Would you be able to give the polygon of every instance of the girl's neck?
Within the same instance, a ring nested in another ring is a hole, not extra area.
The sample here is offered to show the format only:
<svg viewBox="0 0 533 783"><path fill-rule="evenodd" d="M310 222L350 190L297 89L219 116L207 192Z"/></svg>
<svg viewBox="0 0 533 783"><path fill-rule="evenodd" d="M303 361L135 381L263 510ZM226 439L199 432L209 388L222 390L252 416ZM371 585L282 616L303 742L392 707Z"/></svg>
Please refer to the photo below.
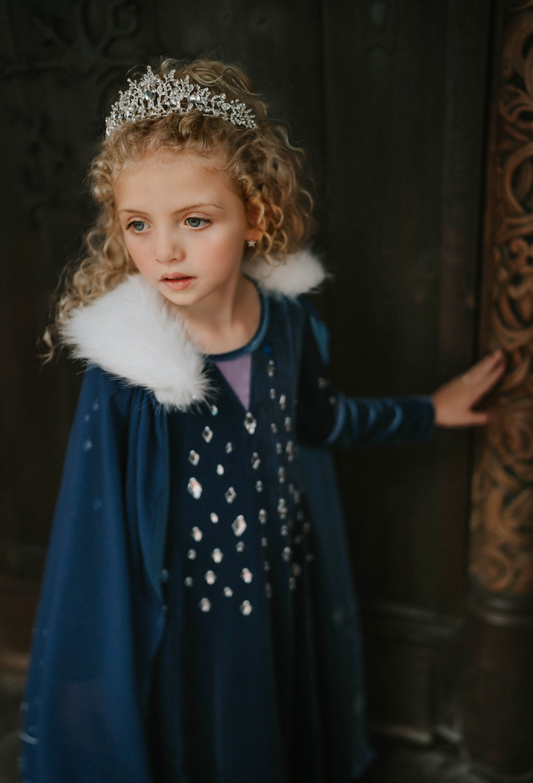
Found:
<svg viewBox="0 0 533 783"><path fill-rule="evenodd" d="M191 306L178 308L190 338L195 342L201 352L207 354L223 354L237 349L247 344L253 337L259 327L261 312L260 298L255 285L241 274L225 288L213 293L209 298Z"/></svg>

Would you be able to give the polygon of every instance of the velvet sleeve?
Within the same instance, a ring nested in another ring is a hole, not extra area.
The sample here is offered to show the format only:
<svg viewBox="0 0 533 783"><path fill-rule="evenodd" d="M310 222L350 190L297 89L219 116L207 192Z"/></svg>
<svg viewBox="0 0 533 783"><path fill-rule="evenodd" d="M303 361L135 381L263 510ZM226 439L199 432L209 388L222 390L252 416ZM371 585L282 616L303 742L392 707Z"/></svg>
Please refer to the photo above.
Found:
<svg viewBox="0 0 533 783"><path fill-rule="evenodd" d="M69 442L36 623L26 692L22 735L21 780L31 783L152 783L146 736L146 704L150 664L164 623L160 590L154 579L159 562L157 520L165 520L167 498L165 468L158 455L165 454L165 431L147 392L137 387L127 387L94 366L86 374Z"/></svg>
<svg viewBox="0 0 533 783"><path fill-rule="evenodd" d="M352 447L421 441L429 439L434 429L434 408L431 398L427 396L385 397L380 398L350 397L341 392L330 380L327 329L312 306L304 298L302 304L307 313L304 329L300 370L297 427L298 439L306 445Z"/></svg>

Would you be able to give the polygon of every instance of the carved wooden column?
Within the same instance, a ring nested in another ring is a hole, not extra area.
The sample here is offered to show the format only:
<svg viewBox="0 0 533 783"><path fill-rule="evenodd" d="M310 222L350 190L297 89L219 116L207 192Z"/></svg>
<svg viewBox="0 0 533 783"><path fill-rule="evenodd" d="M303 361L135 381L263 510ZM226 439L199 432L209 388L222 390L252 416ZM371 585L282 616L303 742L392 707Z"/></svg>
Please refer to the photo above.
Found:
<svg viewBox="0 0 533 783"><path fill-rule="evenodd" d="M492 775L491 779L531 780L533 775L533 304L533 0L499 0L500 44L492 100L492 123L489 146L484 248L484 310L482 322L484 348L502 347L508 357L508 370L495 396L495 418L484 434L474 479L470 571L472 582L469 604L468 660L465 707L465 740L470 757Z"/></svg>

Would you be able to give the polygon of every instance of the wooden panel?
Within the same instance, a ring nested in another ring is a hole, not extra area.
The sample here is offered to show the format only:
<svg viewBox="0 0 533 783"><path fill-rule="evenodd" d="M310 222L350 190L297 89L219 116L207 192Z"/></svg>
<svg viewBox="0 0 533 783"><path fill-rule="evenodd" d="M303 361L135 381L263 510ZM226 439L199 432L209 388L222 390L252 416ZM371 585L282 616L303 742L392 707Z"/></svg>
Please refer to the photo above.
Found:
<svg viewBox="0 0 533 783"><path fill-rule="evenodd" d="M342 9L326 6L328 240L330 255L336 268L336 283L328 301L337 376L348 393L429 393L441 380L467 367L472 358L483 144L487 45L490 4L483 2L375 2L342 4ZM465 536L468 509L469 441L463 433L444 433L428 445L341 456L339 463L359 585L364 596L418 605L447 613L458 611L463 587Z"/></svg>
<svg viewBox="0 0 533 783"><path fill-rule="evenodd" d="M431 745L436 735L454 743L461 741L461 723L459 693L459 669L463 657L462 620L396 604L366 602L363 606L363 623L367 656L368 710L371 729L380 734L399 738L423 745Z"/></svg>

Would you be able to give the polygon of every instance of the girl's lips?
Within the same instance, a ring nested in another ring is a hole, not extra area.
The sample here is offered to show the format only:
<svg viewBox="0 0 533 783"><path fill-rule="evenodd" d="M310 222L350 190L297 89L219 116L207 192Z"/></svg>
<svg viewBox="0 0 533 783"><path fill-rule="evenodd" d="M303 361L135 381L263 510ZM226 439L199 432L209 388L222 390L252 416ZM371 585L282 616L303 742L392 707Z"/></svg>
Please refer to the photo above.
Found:
<svg viewBox="0 0 533 783"><path fill-rule="evenodd" d="M162 282L168 287L173 290L182 290L186 288L193 282L197 279L192 276L185 276L187 277L169 278L162 278Z"/></svg>

